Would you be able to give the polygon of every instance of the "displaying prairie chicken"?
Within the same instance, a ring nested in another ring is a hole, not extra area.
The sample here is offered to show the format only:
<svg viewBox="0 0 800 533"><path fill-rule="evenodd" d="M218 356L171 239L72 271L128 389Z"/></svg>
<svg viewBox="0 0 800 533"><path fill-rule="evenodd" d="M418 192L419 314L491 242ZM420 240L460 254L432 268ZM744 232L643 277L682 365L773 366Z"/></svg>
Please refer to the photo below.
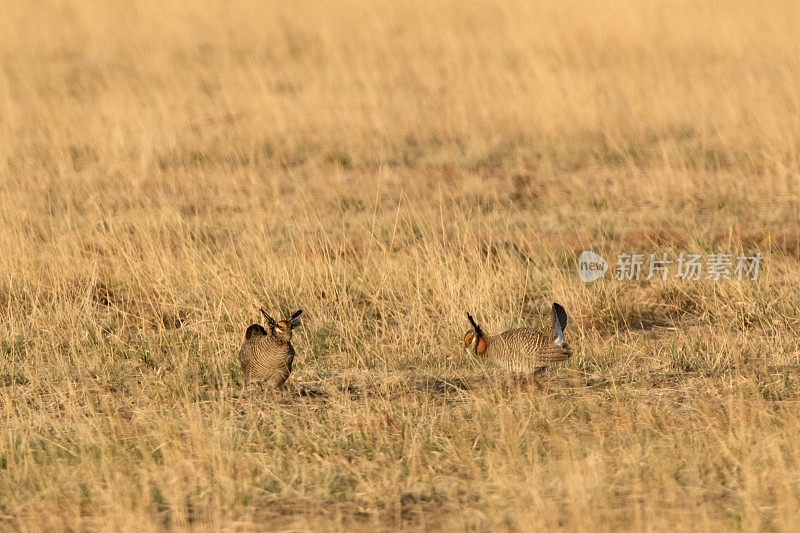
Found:
<svg viewBox="0 0 800 533"><path fill-rule="evenodd" d="M300 325L300 316L303 310L298 310L289 318L277 322L262 309L261 310L267 321L267 330L258 324L253 324L248 327L245 334L245 340L238 354L238 359L242 369L248 381L253 380L263 381L269 388L280 388L285 382L291 372L295 351L291 343L292 330Z"/></svg>
<svg viewBox="0 0 800 533"><path fill-rule="evenodd" d="M512 373L532 373L543 370L547 365L566 360L571 356L571 352L564 339L564 333L567 323L567 314L563 307L557 303L552 303L553 333L549 334L530 328L513 329L497 335L486 335L481 328L467 312L467 316L473 328L464 335L464 350L469 354L490 362Z"/></svg>

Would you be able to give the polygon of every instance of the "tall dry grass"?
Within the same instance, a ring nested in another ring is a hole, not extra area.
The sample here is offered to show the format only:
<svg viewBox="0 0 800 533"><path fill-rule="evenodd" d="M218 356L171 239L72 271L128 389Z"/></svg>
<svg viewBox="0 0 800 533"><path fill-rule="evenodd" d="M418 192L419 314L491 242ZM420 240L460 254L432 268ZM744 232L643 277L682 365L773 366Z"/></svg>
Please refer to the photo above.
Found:
<svg viewBox="0 0 800 533"><path fill-rule="evenodd" d="M363 528L476 529L793 529L800 504L800 379L798 375L800 167L800 8L793 2L595 2L426 3L132 2L2 2L0 32L0 527L11 529L139 529L159 527L309 529ZM535 384L512 382L459 355L468 309L490 330L544 322L550 301L563 302L572 318L567 333L576 355ZM758 281L580 282L575 267L576 254L588 247L612 259L621 252L761 252L765 270ZM291 391L275 397L244 387L234 359L245 328L263 307L305 309Z"/></svg>

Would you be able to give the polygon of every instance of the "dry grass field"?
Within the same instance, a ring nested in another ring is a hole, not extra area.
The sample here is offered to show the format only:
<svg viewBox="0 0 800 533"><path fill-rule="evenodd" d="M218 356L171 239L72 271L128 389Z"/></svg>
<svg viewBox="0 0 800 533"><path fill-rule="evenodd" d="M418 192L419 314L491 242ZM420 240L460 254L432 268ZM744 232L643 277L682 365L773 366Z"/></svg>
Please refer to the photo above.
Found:
<svg viewBox="0 0 800 533"><path fill-rule="evenodd" d="M608 0L581 2L253 2L1 0L0 32L0 530L275 529L612 530L792 530L800 518L800 9L796 2ZM562 302L571 316L566 335L576 354L533 381L513 380L461 354L469 310L490 332L523 325L548 326L550 302ZM604 279L585 285L577 275L577 256L589 248L613 261L621 253L761 253L764 257L759 280ZM294 341L299 356L287 390L276 395L244 385L235 354L260 308L305 311Z"/></svg>

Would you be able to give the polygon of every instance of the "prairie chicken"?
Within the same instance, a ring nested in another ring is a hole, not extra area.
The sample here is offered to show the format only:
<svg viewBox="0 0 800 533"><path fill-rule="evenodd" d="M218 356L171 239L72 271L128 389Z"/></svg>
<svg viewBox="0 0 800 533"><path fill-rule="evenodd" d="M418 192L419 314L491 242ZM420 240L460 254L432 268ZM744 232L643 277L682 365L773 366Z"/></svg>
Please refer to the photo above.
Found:
<svg viewBox="0 0 800 533"><path fill-rule="evenodd" d="M464 335L464 348L466 353L491 362L512 373L534 373L542 370L549 364L566 360L571 356L571 351L565 342L563 332L567 324L567 315L563 307L557 303L553 303L552 309L554 333L549 335L531 328L514 329L494 336L485 335L481 328L467 312L467 316L473 328Z"/></svg>
<svg viewBox="0 0 800 533"><path fill-rule="evenodd" d="M300 325L300 316L303 310L298 310L289 318L277 322L261 308L261 313L266 317L268 330L257 324L252 324L247 328L244 342L238 354L238 360L247 379L263 381L270 388L280 388L288 378L292 368L295 351L291 343L292 330Z"/></svg>

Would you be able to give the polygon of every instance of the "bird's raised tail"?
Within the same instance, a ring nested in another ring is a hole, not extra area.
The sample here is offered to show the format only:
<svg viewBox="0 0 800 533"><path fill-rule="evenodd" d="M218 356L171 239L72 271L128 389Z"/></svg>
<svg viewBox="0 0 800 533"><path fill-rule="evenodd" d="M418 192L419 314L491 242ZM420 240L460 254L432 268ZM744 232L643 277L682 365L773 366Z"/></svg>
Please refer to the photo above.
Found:
<svg viewBox="0 0 800 533"><path fill-rule="evenodd" d="M564 347L565 346L564 331L566 328L568 320L566 310L559 304L554 302L552 306L553 325L555 332L555 344Z"/></svg>

